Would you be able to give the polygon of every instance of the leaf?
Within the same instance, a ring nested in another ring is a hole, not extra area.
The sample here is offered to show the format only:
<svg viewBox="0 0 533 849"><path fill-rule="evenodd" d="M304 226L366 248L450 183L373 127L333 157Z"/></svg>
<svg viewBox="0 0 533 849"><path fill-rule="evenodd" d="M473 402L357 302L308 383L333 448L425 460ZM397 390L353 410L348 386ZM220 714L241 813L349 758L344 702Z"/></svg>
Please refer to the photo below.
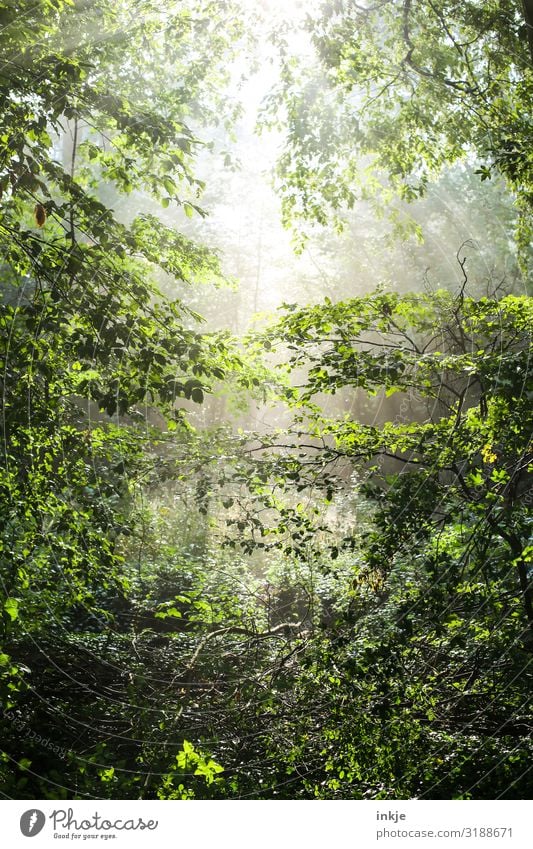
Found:
<svg viewBox="0 0 533 849"><path fill-rule="evenodd" d="M182 618L182 614L176 607L171 607L165 611L156 613L154 618L165 619L170 617L175 618Z"/></svg>
<svg viewBox="0 0 533 849"><path fill-rule="evenodd" d="M162 181L163 185L170 196L174 195L176 190L176 186L173 180L169 176L165 176Z"/></svg>
<svg viewBox="0 0 533 849"><path fill-rule="evenodd" d="M19 603L17 599L10 597L5 601L4 605L4 609L9 616L11 621L15 621L18 617L19 613L18 607Z"/></svg>
<svg viewBox="0 0 533 849"><path fill-rule="evenodd" d="M185 755L189 756L195 754L195 750L193 745L188 741L187 740L183 740L182 749L185 754Z"/></svg>

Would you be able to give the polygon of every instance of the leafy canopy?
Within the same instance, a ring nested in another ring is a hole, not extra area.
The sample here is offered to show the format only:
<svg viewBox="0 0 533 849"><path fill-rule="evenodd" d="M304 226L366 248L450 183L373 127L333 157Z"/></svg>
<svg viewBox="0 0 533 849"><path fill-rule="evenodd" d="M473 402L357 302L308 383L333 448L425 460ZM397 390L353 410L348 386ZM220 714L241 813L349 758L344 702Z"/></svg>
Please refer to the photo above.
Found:
<svg viewBox="0 0 533 849"><path fill-rule="evenodd" d="M484 181L496 171L502 173L519 196L525 218L523 228L529 221L533 184L530 108L533 81L532 16L531 4L513 0L463 3L426 0L393 0L367 5L348 0L329 0L307 14L302 24L314 49L314 61L296 60L282 31L277 36L281 66L281 80L266 108L265 121L277 124L287 140L277 168L286 221L317 221L325 225L330 215L352 206L358 197L379 197L386 204L394 195L411 202L425 193L427 185L446 165L467 157ZM519 235L525 248L529 231Z"/></svg>

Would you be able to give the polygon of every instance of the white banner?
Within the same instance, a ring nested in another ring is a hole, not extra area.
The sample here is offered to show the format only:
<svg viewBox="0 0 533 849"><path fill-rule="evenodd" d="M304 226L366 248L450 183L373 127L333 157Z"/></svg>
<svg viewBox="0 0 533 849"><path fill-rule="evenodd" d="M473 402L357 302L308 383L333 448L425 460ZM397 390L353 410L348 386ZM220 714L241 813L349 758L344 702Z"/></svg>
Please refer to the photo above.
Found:
<svg viewBox="0 0 533 849"><path fill-rule="evenodd" d="M142 846L157 849L183 846L199 849L298 849L365 849L371 847L394 849L438 849L442 847L532 849L531 803L518 801L412 801L386 802L346 801L193 801L189 802L127 801L1 801L2 826L1 837L4 848L31 847L35 849L72 844L115 847L119 849Z"/></svg>

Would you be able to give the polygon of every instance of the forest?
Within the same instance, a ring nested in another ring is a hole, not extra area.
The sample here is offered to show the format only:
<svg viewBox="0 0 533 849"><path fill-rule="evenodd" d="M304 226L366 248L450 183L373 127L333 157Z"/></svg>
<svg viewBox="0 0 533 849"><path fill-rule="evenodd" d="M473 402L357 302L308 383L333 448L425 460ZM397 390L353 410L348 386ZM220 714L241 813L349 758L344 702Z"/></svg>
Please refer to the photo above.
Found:
<svg viewBox="0 0 533 849"><path fill-rule="evenodd" d="M1 343L0 578L0 795L5 799L274 800L527 799L532 789L533 523L533 299L533 1L524 0L4 0L0 4L0 299Z"/></svg>

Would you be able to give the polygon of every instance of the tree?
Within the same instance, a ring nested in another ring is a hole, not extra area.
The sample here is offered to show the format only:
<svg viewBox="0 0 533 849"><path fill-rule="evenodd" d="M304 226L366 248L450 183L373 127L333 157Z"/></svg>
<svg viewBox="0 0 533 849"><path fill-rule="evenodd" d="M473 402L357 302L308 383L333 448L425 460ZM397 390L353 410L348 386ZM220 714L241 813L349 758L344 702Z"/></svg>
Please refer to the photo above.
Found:
<svg viewBox="0 0 533 849"><path fill-rule="evenodd" d="M500 300L487 298L473 299L440 291L431 295L379 295L289 312L273 332L289 345L291 368L306 364L309 369L298 404L308 402L321 393L334 393L344 387L361 388L367 393L403 393L404 414L380 427L345 418L327 420L318 409L312 417L312 436L332 439L320 453L330 462L341 456L367 461L380 457L399 462L403 468L393 487L383 481L386 498L396 500L395 487L400 491L400 513L406 508L408 544L418 520L411 524L416 507L416 493L422 484L432 496L422 509L431 511L422 521L434 521L436 529L458 520L466 509L481 519L474 523L474 534L480 534L484 556L497 537L510 548L508 554L518 572L517 593L521 595L529 627L533 622L533 611L526 564L529 537L527 511L530 488L530 437L533 424L528 406L531 389L528 361L531 351L532 313L529 298L508 295ZM408 493L410 475L418 483L413 488L413 509L401 503ZM394 530L394 545L402 545L401 525ZM379 481L379 467L371 473ZM381 528L380 544L387 538Z"/></svg>
<svg viewBox="0 0 533 849"><path fill-rule="evenodd" d="M209 251L149 215L140 215L126 226L102 200L106 181L125 193L141 188L191 214L202 214L197 200L203 184L195 177L194 159L202 143L191 127L197 112L209 122L222 105L217 90L241 29L232 4L194 2L167 7L143 1L133 18L130 3L41 2L26 4L9 3L2 8L0 176L1 206L2 438L0 560L2 587L2 682L5 792L22 793L33 771L30 794L48 795L64 781L54 722L55 749L19 760L19 728L28 728L40 707L28 696L30 679L50 682L68 658L76 665L84 651L82 633L101 639L129 608L136 570L124 558L125 541L138 527L137 497L141 481L149 479L170 434L179 430L183 421L182 399L200 403L211 385L239 367L240 359L226 335L201 333L200 318L182 302L163 298L150 280L155 266L190 284L220 275L217 259ZM155 405L168 421L164 434L148 425L149 409ZM72 753L71 792L84 773L76 752ZM97 762L105 762L100 739L94 741ZM45 710L42 727L50 727L50 716ZM227 26L220 27L220 14L227 14ZM58 689L58 705L66 706Z"/></svg>
<svg viewBox="0 0 533 849"><path fill-rule="evenodd" d="M306 481L307 468L321 464L329 475L327 499L333 499L331 477L338 464L355 463L366 478L361 491L376 505L371 529L364 538L350 532L330 546L331 570L353 551L349 612L339 618L333 634L315 642L293 689L292 706L283 713L284 740L294 741L288 757L290 793L330 798L428 797L432 798L519 797L524 793L529 753L527 705L530 682L528 655L533 646L530 517L532 491L531 416L531 299L513 296L472 299L462 289L456 297L442 290L429 296L377 294L335 304L328 302L304 309L291 308L265 339L285 346L292 369L307 368L295 405L294 449L305 432L308 458L301 461L300 482ZM320 399L345 387L384 397L399 392L402 403L395 418L367 425L352 416L328 417ZM313 693L321 693L313 710L304 714Z"/></svg>
<svg viewBox="0 0 533 849"><path fill-rule="evenodd" d="M518 197L523 216L519 239L524 251L528 247L532 184L531 135L528 117L532 91L530 7L515 0L507 2L434 3L430 0L392 0L368 5L343 0L322 3L318 12L307 15L304 24L316 52L316 64L295 62L283 35L279 36L282 69L281 84L271 99L271 120L278 118L287 142L278 169L286 220L314 220L324 223L328 214L353 205L357 196L379 196L384 204L391 201L391 191L409 202L423 195L428 184L448 164L465 157L475 158L481 180L489 179L495 170L503 174Z"/></svg>

